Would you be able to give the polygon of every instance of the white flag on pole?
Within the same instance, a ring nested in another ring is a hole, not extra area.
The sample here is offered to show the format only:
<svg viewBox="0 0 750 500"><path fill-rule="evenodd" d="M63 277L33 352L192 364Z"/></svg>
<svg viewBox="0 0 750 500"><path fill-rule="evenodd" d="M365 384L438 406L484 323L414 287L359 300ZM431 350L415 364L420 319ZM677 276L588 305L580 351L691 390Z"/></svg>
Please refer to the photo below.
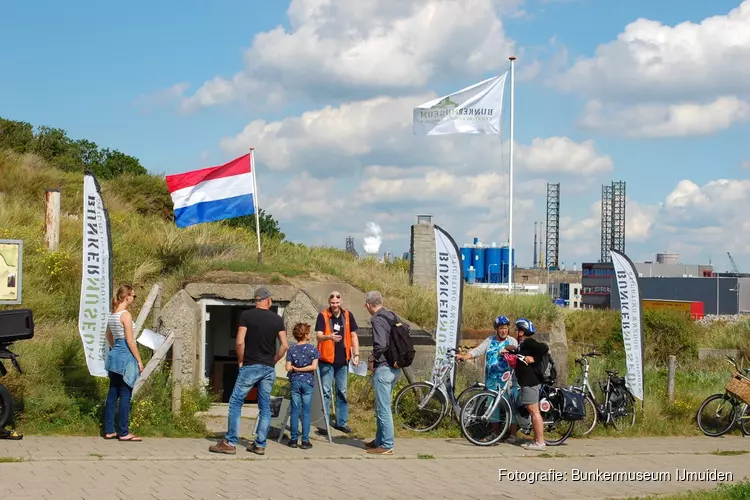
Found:
<svg viewBox="0 0 750 500"><path fill-rule="evenodd" d="M413 135L481 134L500 134L500 127L505 83L508 72L497 77L493 77L448 95L433 100L417 106L413 111Z"/></svg>

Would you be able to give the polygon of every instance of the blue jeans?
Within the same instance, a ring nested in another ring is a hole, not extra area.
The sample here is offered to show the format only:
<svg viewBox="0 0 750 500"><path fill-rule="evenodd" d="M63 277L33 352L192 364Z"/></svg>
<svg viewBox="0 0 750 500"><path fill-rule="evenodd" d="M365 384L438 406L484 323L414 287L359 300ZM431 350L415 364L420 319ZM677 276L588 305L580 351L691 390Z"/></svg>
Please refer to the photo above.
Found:
<svg viewBox="0 0 750 500"><path fill-rule="evenodd" d="M348 419L347 385L348 379L348 365L338 366L325 363L319 363L326 418L330 419L331 395L333 382L335 378L336 401L335 408L336 421L335 426L340 427L347 425Z"/></svg>
<svg viewBox="0 0 750 500"><path fill-rule="evenodd" d="M275 367L259 364L250 364L240 368L229 403L228 430L225 436L226 441L233 446L237 446L239 429L241 420L241 410L245 399L250 390L257 384L258 388L258 399L259 417L257 436L255 443L257 447L262 448L266 446L266 440L271 421L270 398L272 388L276 378Z"/></svg>
<svg viewBox="0 0 750 500"><path fill-rule="evenodd" d="M302 427L302 442L309 442L309 434L311 422L311 405L314 387L315 386L296 380L291 383L291 400L290 441L297 441L298 437L298 431L301 409Z"/></svg>
<svg viewBox="0 0 750 500"><path fill-rule="evenodd" d="M392 368L386 364L376 368L373 374L372 378L375 395L375 401L376 423L377 429L374 442L375 446L386 449L390 449L394 447L394 430L391 406L393 390L396 382L399 376L399 369Z"/></svg>
<svg viewBox="0 0 750 500"><path fill-rule="evenodd" d="M104 422L105 434L111 434L115 433L115 407L119 397L119 403L117 411L118 429L117 433L119 437L125 436L129 434L129 418L132 394L132 388L125 383L122 375L113 372L109 372L110 385L105 404L104 415Z"/></svg>

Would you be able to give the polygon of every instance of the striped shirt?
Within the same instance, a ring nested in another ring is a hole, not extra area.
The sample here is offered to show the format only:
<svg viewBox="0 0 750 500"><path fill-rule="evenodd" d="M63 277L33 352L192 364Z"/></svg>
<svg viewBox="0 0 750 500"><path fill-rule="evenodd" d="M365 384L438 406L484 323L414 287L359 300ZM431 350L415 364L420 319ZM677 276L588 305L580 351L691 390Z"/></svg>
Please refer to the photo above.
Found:
<svg viewBox="0 0 750 500"><path fill-rule="evenodd" d="M121 314L126 311L121 311L116 313L111 313L108 318L108 326L115 340L125 338L125 330L120 320Z"/></svg>

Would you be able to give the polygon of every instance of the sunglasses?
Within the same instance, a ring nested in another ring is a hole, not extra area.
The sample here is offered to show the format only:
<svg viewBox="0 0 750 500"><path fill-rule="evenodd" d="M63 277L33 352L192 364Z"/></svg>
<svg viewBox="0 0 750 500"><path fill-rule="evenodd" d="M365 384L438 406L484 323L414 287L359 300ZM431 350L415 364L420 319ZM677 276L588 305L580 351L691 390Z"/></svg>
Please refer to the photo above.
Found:
<svg viewBox="0 0 750 500"><path fill-rule="evenodd" d="M340 299L341 297L341 295L336 293L337 294L331 294L329 297L329 299L331 299L335 298Z"/></svg>

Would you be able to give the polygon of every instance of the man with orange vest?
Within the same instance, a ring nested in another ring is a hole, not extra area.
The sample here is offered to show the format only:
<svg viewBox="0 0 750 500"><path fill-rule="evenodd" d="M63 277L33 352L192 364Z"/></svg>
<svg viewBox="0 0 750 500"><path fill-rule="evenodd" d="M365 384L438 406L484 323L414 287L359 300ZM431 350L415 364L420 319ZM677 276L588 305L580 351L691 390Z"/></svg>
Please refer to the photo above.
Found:
<svg viewBox="0 0 750 500"><path fill-rule="evenodd" d="M352 313L341 307L341 294L337 291L333 291L328 298L329 307L318 314L315 328L318 342L318 350L320 354L319 364L325 408L326 419L330 414L332 387L335 379L336 400L335 409L336 422L331 422L332 427L345 433L351 433L352 429L348 425L348 407L347 394L348 364L350 359L356 366L359 362L359 343L356 331L358 326Z"/></svg>

